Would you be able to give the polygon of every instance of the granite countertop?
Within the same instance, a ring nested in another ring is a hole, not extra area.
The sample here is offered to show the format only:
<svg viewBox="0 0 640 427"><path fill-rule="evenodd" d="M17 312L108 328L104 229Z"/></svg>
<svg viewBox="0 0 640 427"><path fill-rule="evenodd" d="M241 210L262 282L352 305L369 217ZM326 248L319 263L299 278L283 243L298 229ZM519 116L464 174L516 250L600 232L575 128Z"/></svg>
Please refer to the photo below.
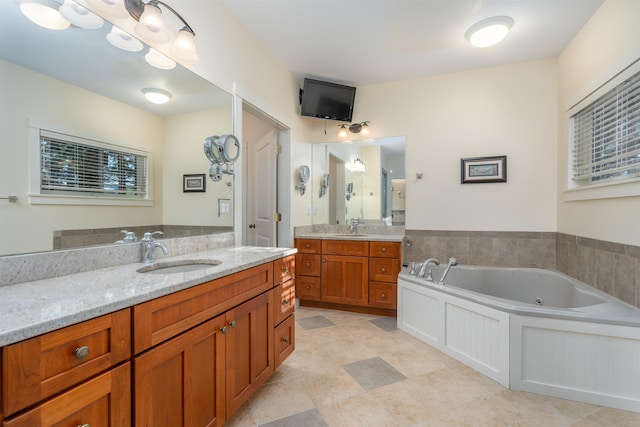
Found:
<svg viewBox="0 0 640 427"><path fill-rule="evenodd" d="M159 258L155 262L175 261L187 259L210 260L219 260L222 264L205 269L188 272L167 274L143 274L136 271L146 264L137 263L107 268L47 279L28 282L12 285L0 286L0 346L7 345L156 298L296 253L296 249L284 248L242 247L226 247L179 256Z"/></svg>
<svg viewBox="0 0 640 427"><path fill-rule="evenodd" d="M404 234L377 234L373 233L359 234L320 232L303 232L301 233L296 233L295 238L319 239L326 240L348 240L371 241L379 241L400 242L404 239Z"/></svg>

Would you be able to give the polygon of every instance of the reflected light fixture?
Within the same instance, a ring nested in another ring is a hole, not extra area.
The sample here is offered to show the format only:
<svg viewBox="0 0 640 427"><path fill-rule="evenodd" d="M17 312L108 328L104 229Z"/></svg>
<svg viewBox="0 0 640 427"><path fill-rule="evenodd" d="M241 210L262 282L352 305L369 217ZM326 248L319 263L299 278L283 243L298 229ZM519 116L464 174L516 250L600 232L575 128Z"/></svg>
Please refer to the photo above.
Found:
<svg viewBox="0 0 640 427"><path fill-rule="evenodd" d="M121 19L126 18L130 15L125 7L124 0L86 0L86 2L90 7L94 9L108 18L115 19Z"/></svg>
<svg viewBox="0 0 640 427"><path fill-rule="evenodd" d="M360 158L356 158L355 160L354 158L354 164L352 168L352 171L357 172L364 172L365 170L365 166L363 162Z"/></svg>
<svg viewBox="0 0 640 427"><path fill-rule="evenodd" d="M465 36L473 46L482 48L492 46L500 42L506 37L514 22L512 18L505 16L498 16L485 19L471 26L465 34Z"/></svg>
<svg viewBox="0 0 640 427"><path fill-rule="evenodd" d="M146 62L155 67L159 69L168 70L172 69L176 67L176 62L171 59L163 54L152 48L149 48L149 52L145 56Z"/></svg>
<svg viewBox="0 0 640 427"><path fill-rule="evenodd" d="M144 47L142 43L137 39L118 27L113 24L112 30L108 33L106 37L109 42L114 46L126 51L135 52L141 51Z"/></svg>
<svg viewBox="0 0 640 427"><path fill-rule="evenodd" d="M60 7L60 3L53 0L26 1L19 1L19 6L22 13L30 20L41 27L53 30L66 30L71 24L69 20L65 19L58 9Z"/></svg>
<svg viewBox="0 0 640 427"><path fill-rule="evenodd" d="M74 25L81 28L88 29L97 29L102 27L104 23L104 20L76 2L72 0L64 0L64 2L58 9L61 15Z"/></svg>
<svg viewBox="0 0 640 427"><path fill-rule="evenodd" d="M167 103L171 99L172 95L168 92L164 90L155 88L145 88L141 90L146 99L155 104L162 104Z"/></svg>

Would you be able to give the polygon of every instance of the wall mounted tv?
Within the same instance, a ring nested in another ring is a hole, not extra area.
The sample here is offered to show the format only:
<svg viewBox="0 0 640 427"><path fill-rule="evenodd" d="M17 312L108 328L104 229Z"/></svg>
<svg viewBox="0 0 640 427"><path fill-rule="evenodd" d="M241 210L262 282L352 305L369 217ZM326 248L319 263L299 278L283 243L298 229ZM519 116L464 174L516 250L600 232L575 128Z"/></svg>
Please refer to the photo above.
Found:
<svg viewBox="0 0 640 427"><path fill-rule="evenodd" d="M356 89L357 88L334 83L305 78L303 88L300 92L301 115L311 117L351 122Z"/></svg>

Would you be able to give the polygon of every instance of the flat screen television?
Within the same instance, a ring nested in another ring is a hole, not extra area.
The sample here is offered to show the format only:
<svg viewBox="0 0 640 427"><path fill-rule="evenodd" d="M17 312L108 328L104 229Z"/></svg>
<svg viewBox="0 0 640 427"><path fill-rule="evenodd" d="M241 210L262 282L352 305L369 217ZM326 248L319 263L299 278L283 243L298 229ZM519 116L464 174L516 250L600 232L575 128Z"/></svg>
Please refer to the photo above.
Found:
<svg viewBox="0 0 640 427"><path fill-rule="evenodd" d="M304 81L304 86L300 93L301 115L311 117L350 122L352 118L356 88L334 83L305 78Z"/></svg>

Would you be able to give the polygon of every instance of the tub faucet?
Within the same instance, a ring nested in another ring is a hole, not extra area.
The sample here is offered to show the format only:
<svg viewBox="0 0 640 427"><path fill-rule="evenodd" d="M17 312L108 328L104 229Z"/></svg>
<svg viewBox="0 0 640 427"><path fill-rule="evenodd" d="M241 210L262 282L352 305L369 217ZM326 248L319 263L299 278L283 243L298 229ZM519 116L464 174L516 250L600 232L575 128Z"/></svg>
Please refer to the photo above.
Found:
<svg viewBox="0 0 640 427"><path fill-rule="evenodd" d="M160 231L152 232L146 232L141 240L141 262L146 263L153 263L153 252L156 248L160 248L163 252L165 256L169 254L168 248L161 242L157 241L153 238L153 235L160 234L160 235L165 234Z"/></svg>
<svg viewBox="0 0 640 427"><path fill-rule="evenodd" d="M438 284L442 285L446 284L444 282L445 278L450 270L452 266L454 266L458 265L458 261L454 258L450 258L448 262L447 266Z"/></svg>
<svg viewBox="0 0 640 427"><path fill-rule="evenodd" d="M432 274L432 270L428 268L430 264L433 264L437 266L440 264L438 260L434 258L428 258L422 265L417 275L419 277L425 277L426 274L426 280L432 281L433 279Z"/></svg>

